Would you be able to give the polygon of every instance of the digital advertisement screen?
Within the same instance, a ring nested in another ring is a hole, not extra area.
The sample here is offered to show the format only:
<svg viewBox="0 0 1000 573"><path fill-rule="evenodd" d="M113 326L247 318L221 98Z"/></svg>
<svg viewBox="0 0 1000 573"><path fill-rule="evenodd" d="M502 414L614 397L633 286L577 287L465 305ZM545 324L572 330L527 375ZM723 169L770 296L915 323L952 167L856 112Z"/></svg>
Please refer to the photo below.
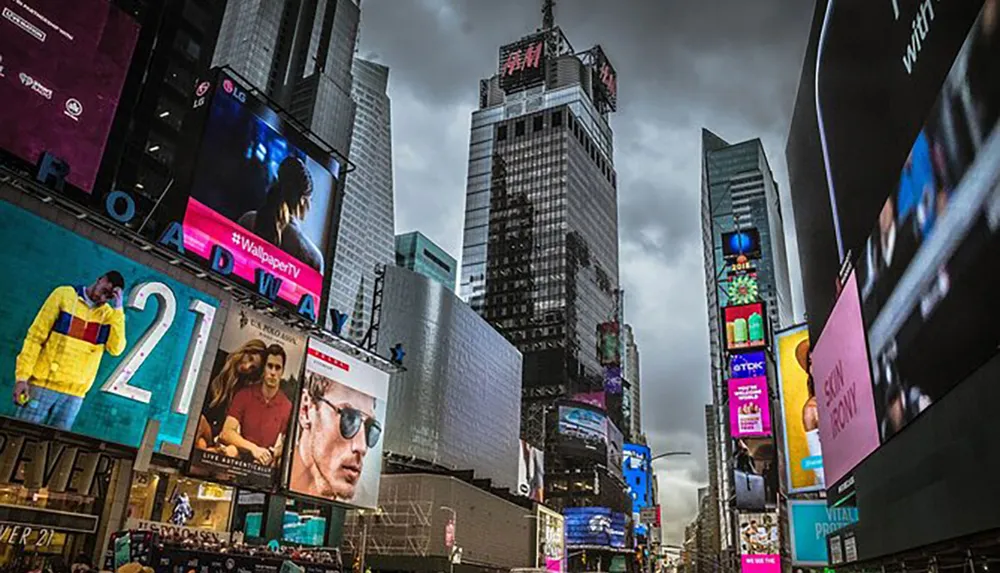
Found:
<svg viewBox="0 0 1000 573"><path fill-rule="evenodd" d="M776 513L740 513L739 518L739 535L741 559L741 573L780 573L781 569L780 548L780 540L779 536L780 524Z"/></svg>
<svg viewBox="0 0 1000 573"><path fill-rule="evenodd" d="M832 487L859 463L879 446L879 436L872 393L871 376L861 313L856 274L851 273L812 352L812 374L819 388L818 405L820 440L822 444L824 469L827 487Z"/></svg>
<svg viewBox="0 0 1000 573"><path fill-rule="evenodd" d="M34 166L45 150L64 160L71 168L66 182L90 194L92 190L139 32L139 26L128 15L105 0L0 0L0 108L0 146Z"/></svg>
<svg viewBox="0 0 1000 573"><path fill-rule="evenodd" d="M559 416L558 423L558 430L560 437L560 448L572 455L582 455L602 461L607 457L607 417L603 412L596 409L562 405L558 407Z"/></svg>
<svg viewBox="0 0 1000 573"><path fill-rule="evenodd" d="M771 435L770 402L768 387L768 381L766 377L756 377L752 378L733 378L728 381L728 399L730 430L730 435L735 438L750 437L766 437Z"/></svg>
<svg viewBox="0 0 1000 573"><path fill-rule="evenodd" d="M731 353L729 359L730 369L730 377L739 379L746 378L752 378L767 375L766 353L763 351L752 351L741 353Z"/></svg>
<svg viewBox="0 0 1000 573"><path fill-rule="evenodd" d="M772 507L777 503L780 480L776 449L773 438L743 438L733 440L733 474L735 493L735 504L737 509L744 510L761 511L768 507Z"/></svg>
<svg viewBox="0 0 1000 573"><path fill-rule="evenodd" d="M623 392L622 373L620 365L612 365L604 367L604 389L606 395L621 396Z"/></svg>
<svg viewBox="0 0 1000 573"><path fill-rule="evenodd" d="M212 368L210 380L203 404L190 465L191 474L223 482L252 488L269 489L276 485L283 454L286 450L295 401L299 391L307 337L247 308L234 304L231 308Z"/></svg>
<svg viewBox="0 0 1000 573"><path fill-rule="evenodd" d="M756 276L749 274L739 274L730 278L726 287L726 294L729 304L740 305L753 303L759 301L759 284Z"/></svg>
<svg viewBox="0 0 1000 573"><path fill-rule="evenodd" d="M754 303L743 305L722 307L725 327L727 351L763 348L767 346L766 331L767 314L763 303Z"/></svg>
<svg viewBox="0 0 1000 573"><path fill-rule="evenodd" d="M819 428L820 419L814 383L808 373L809 353L809 329L804 325L775 335L775 345L777 349L779 389L782 416L784 421L784 449L786 474L790 493L824 490L826 486Z"/></svg>
<svg viewBox="0 0 1000 573"><path fill-rule="evenodd" d="M312 337L308 344L304 380L296 420L296 431L290 466L288 488L294 493L341 503L353 508L372 508L377 507L383 448L382 432L386 419L386 399L388 392L389 375L365 362L347 355Z"/></svg>
<svg viewBox="0 0 1000 573"><path fill-rule="evenodd" d="M565 521L563 516L540 505L537 508L537 540L536 567L555 573L562 573L565 569L565 547L566 543L565 530Z"/></svg>
<svg viewBox="0 0 1000 573"><path fill-rule="evenodd" d="M928 4L917 0L848 3L819 0L802 67L786 151L803 278L804 299L812 338L815 342L836 299L836 277L843 256L859 254L888 195L898 187L900 169L938 94L984 2L980 0ZM968 101L984 111L991 106L981 104L984 83L974 86ZM987 34L976 50L985 55L995 44ZM913 36L914 27L926 23L927 39ZM958 125L978 114L954 113ZM874 102L894 102L890 107Z"/></svg>
<svg viewBox="0 0 1000 573"><path fill-rule="evenodd" d="M540 85L545 82L546 64L546 44L544 35L535 35L516 42L502 46L499 53L499 66L498 70L500 86L506 93Z"/></svg>
<svg viewBox="0 0 1000 573"><path fill-rule="evenodd" d="M571 397L571 401L577 402L597 407L597 408L606 409L606 396L605 392L591 392L589 393L582 393L576 394Z"/></svg>
<svg viewBox="0 0 1000 573"><path fill-rule="evenodd" d="M598 95L604 99L612 110L617 110L617 72L604 52L601 46L595 46L596 56L593 70L594 74L594 80L593 84Z"/></svg>
<svg viewBox="0 0 1000 573"><path fill-rule="evenodd" d="M226 249L232 257L232 275L254 286L258 271L265 271L277 279L277 298L297 308L305 296L312 297L314 309L320 309L324 272L330 263L335 197L340 166L337 160L314 144L262 102L249 95L237 81L219 72L192 177L190 194L183 217L184 247L202 261L211 262L213 248L218 245Z"/></svg>
<svg viewBox="0 0 1000 573"><path fill-rule="evenodd" d="M754 228L750 228L737 231L724 233L721 235L723 255L724 259L728 264L736 261L741 257L748 259L759 259L761 256L761 242L759 231Z"/></svg>
<svg viewBox="0 0 1000 573"><path fill-rule="evenodd" d="M995 288L1000 275L996 262L1000 252L1000 226L996 214L999 203L993 192L1000 180L1000 96L993 86L995 74L993 64L1000 55L996 9L986 9L970 33L920 131L914 135L908 155L897 163L898 177L880 211L858 263L858 279L875 385L876 413L883 443L997 354L1000 337L989 309L995 305Z"/></svg>
<svg viewBox="0 0 1000 573"><path fill-rule="evenodd" d="M518 493L540 503L544 502L544 453L523 440L519 440L520 446L518 482Z"/></svg>
<svg viewBox="0 0 1000 573"><path fill-rule="evenodd" d="M8 289L3 305L5 318L0 322L0 357L6 396L17 396L0 401L0 415L133 447L140 445L148 420L160 421L155 450L179 457L188 424L192 398L199 385L199 375L220 301L9 203L0 200L0 264L15 288Z"/></svg>
<svg viewBox="0 0 1000 573"><path fill-rule="evenodd" d="M621 351L620 324L617 322L608 322L597 325L598 356L601 366L621 366Z"/></svg>
<svg viewBox="0 0 1000 573"><path fill-rule="evenodd" d="M566 545L570 547L600 547L625 548L626 522L625 515L604 507L570 507L564 509Z"/></svg>
<svg viewBox="0 0 1000 573"><path fill-rule="evenodd" d="M792 560L793 565L810 566L829 566L827 547L827 535L858 521L858 509L854 507L828 507L826 501L789 500L789 525Z"/></svg>
<svg viewBox="0 0 1000 573"><path fill-rule="evenodd" d="M632 501L632 518L636 535L646 535L648 527L639 520L642 509L653 505L651 481L651 469L650 465L651 453L649 447L638 444L627 443L623 447L623 476L626 482L629 495Z"/></svg>

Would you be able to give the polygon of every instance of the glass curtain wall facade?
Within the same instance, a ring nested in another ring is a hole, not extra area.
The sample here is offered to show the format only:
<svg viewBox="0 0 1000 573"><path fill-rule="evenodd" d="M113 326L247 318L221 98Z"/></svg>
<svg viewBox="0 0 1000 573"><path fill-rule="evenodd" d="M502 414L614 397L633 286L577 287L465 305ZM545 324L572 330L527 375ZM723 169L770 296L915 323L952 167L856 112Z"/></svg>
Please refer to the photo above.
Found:
<svg viewBox="0 0 1000 573"><path fill-rule="evenodd" d="M711 360L711 379L715 412L709 432L714 432L717 445L716 459L720 460L715 478L719 489L712 494L717 501L722 551L735 550L734 530L727 501L731 489L730 442L726 427L726 388L727 370L726 353L721 334L721 308L729 304L725 290L727 269L723 258L721 237L723 233L754 227L760 233L761 259L755 262L761 299L766 303L772 331L793 322L791 294L783 227L777 188L760 140L755 139L731 145L708 130L702 130L702 231Z"/></svg>
<svg viewBox="0 0 1000 573"><path fill-rule="evenodd" d="M432 279L439 283L450 291L454 292L456 279L457 263L453 257L421 233L416 231L396 236L395 240L396 256L396 265L410 270Z"/></svg>

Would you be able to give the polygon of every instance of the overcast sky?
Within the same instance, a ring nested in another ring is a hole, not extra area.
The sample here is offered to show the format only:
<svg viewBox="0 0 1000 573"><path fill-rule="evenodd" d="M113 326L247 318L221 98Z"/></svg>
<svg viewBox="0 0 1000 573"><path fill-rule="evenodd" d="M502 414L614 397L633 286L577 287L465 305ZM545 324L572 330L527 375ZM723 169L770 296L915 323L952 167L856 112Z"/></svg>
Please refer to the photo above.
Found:
<svg viewBox="0 0 1000 573"><path fill-rule="evenodd" d="M619 180L620 280L625 292L625 319L635 328L641 359L643 425L653 451L690 450L695 456L657 461L664 526L664 543L681 544L684 526L696 516L697 488L707 483L703 405L710 402L707 320L700 237L700 137L703 126L731 143L761 137L781 189L797 316L802 314L792 208L788 203L784 146L813 6L811 0L558 0L555 19L578 51L600 43L619 73L619 110L610 121L615 134L615 162ZM540 0L363 0L360 55L389 66L393 129L396 232L421 231L458 259L461 253L470 117L478 102L478 81L497 70L498 47L533 31L540 23Z"/></svg>

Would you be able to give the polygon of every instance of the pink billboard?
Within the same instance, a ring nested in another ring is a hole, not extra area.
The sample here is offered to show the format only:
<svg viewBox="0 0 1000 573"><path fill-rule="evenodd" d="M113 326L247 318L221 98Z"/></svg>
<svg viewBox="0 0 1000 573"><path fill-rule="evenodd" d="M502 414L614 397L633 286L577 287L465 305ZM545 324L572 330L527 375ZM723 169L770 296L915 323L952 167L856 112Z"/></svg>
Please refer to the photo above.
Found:
<svg viewBox="0 0 1000 573"><path fill-rule="evenodd" d="M771 435L771 422L770 418L768 384L766 376L747 378L731 378L728 384L730 433L733 438L754 437L767 437Z"/></svg>
<svg viewBox="0 0 1000 573"><path fill-rule="evenodd" d="M875 412L867 346L862 319L856 274L852 272L813 350L811 371L816 387L820 422L819 426L827 484L834 485L880 445Z"/></svg>

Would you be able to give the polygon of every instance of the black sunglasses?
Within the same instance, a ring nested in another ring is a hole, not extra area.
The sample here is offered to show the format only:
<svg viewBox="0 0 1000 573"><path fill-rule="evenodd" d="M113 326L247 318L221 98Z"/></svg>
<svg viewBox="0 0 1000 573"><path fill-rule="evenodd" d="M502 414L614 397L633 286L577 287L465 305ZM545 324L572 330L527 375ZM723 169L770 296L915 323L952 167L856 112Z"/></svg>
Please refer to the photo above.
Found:
<svg viewBox="0 0 1000 573"><path fill-rule="evenodd" d="M358 433L363 425L365 429L365 439L368 448L374 448L377 444L381 435L382 428L379 422L358 409L347 407L339 407L323 397L318 397L317 400L329 406L340 415L340 431L343 438L349 440L353 439Z"/></svg>

